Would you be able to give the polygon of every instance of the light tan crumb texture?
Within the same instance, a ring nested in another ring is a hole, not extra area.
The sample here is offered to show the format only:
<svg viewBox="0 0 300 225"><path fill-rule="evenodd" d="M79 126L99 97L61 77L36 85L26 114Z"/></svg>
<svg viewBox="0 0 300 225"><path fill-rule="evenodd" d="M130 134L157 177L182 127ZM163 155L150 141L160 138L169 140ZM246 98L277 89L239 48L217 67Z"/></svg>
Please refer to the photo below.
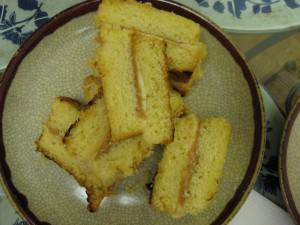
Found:
<svg viewBox="0 0 300 225"><path fill-rule="evenodd" d="M88 102L92 101L97 95L98 97L102 95L102 87L101 78L97 76L93 75L89 75L84 79L83 86L83 91L84 99Z"/></svg>
<svg viewBox="0 0 300 225"><path fill-rule="evenodd" d="M36 142L37 150L43 152L43 154L54 161L61 166L66 170L71 173L80 180L84 180L83 175L78 167L72 167L75 161L73 157L69 156L65 150L64 145L62 142L65 133L69 128L79 117L79 108L75 105L70 103L70 101L61 101L66 98L61 97L59 98L55 98L52 104L52 109L48 120L43 126L43 131L40 137Z"/></svg>
<svg viewBox="0 0 300 225"><path fill-rule="evenodd" d="M189 44L178 42L164 38L154 35L139 32L135 30L135 32L139 34L140 35L146 36L160 40L165 42L166 44L166 54L168 66L168 71L193 71L195 67L198 63L200 59L204 60L206 56L207 53L205 44L199 40L197 43L193 44Z"/></svg>
<svg viewBox="0 0 300 225"><path fill-rule="evenodd" d="M171 113L171 117L173 120L185 114L185 103L183 97L181 97L180 93L172 89L171 88L170 95L170 99Z"/></svg>
<svg viewBox="0 0 300 225"><path fill-rule="evenodd" d="M151 204L158 210L167 212L174 216L182 216L183 213L181 204L180 199L182 179L185 174L185 170L188 163L190 159L187 153L193 148L194 143L197 138L197 133L199 125L198 118L194 115L190 115L179 119L175 122L175 129L174 142L168 145L164 151L162 160L160 161L158 171L154 181L154 187L152 195Z"/></svg>
<svg viewBox="0 0 300 225"><path fill-rule="evenodd" d="M143 33L150 34L165 38L179 42L194 44L198 42L200 35L200 26L196 23L183 17L179 16L174 13L155 9L149 4L145 4L131 0L104 0L100 5L96 20L98 27L101 27L103 23L108 23L143 32Z"/></svg>
<svg viewBox="0 0 300 225"><path fill-rule="evenodd" d="M137 75L141 77L142 82L139 83L141 92L145 92L140 95L145 96L142 104L145 117L143 136L148 143L155 144L163 144L168 143L172 140L173 132L173 124L171 118L170 93L170 87L168 83L165 50L165 42L145 36L136 35L133 40L133 45L134 63Z"/></svg>
<svg viewBox="0 0 300 225"><path fill-rule="evenodd" d="M223 118L211 118L203 121L201 120L196 153L197 161L192 173L189 189L186 193L186 197L184 202L184 206L186 213L197 214L204 210L213 199L219 188L223 174L223 169L226 158L228 145L231 137L231 126L227 120Z"/></svg>
<svg viewBox="0 0 300 225"><path fill-rule="evenodd" d="M174 142L167 146L163 154L163 158L160 163L158 173L155 179L151 203L156 209L170 213L174 217L180 217L189 214L199 214L211 203L218 190L223 174L223 168L227 153L227 148L231 135L231 125L223 118L212 118L200 122L194 114L178 119L175 128L175 138Z"/></svg>
<svg viewBox="0 0 300 225"><path fill-rule="evenodd" d="M64 143L67 150L71 155L75 155L78 158L83 161L91 159L99 158L100 156L108 151L108 143L110 140L110 126L108 121L106 108L105 104L104 99L96 99L91 106L86 109L81 111L78 120L73 124L69 131L64 138Z"/></svg>
<svg viewBox="0 0 300 225"><path fill-rule="evenodd" d="M178 71L193 71L196 66L206 53L204 49L205 44L201 42L199 42L193 45L185 44L180 43L171 41L166 41L166 53L168 61L168 70L171 71L173 70Z"/></svg>
<svg viewBox="0 0 300 225"><path fill-rule="evenodd" d="M84 162L82 159L82 154L84 157L84 152L79 152L76 156L73 154L69 154L63 141L67 128L70 128L73 123L77 121L80 117L80 112L78 106L74 104L71 105L70 102L75 102L71 98L61 97L55 99L52 105L51 113L48 120L44 126L43 131L40 137L36 142L37 146L37 150L42 152L46 156L51 159L68 172L75 178L80 185L84 186L87 190L88 195L90 201L95 199L89 206L90 210L93 211L98 207L94 208L95 204L100 203L103 198L108 191L107 186L103 188L99 188L97 175L94 172L93 168L91 164L95 161L91 158L88 164L86 158ZM63 109L64 116L70 115L70 119L66 120L58 113L52 113L58 111L57 109ZM58 122L54 125L60 125L55 128L51 126L54 120ZM71 117L75 110L78 112L77 117ZM68 101L59 101L62 99L68 99ZM89 145L84 146L89 150ZM81 141L85 141L84 137ZM100 196L99 193L103 193ZM94 196L97 194L98 196Z"/></svg>
<svg viewBox="0 0 300 225"><path fill-rule="evenodd" d="M79 102L76 101L70 98L61 96L62 97L56 97L53 101L51 109L51 112L47 121L47 126L51 127L54 133L55 132L56 132L63 138L64 135L69 128L71 124L73 124L79 117L80 111L82 107Z"/></svg>
<svg viewBox="0 0 300 225"><path fill-rule="evenodd" d="M92 75L93 75L97 77L101 76L100 75L99 72L97 68L97 62L95 58L96 57L90 57L87 62L88 62L88 65L90 69ZM96 37L99 38L99 34L97 34Z"/></svg>
<svg viewBox="0 0 300 225"><path fill-rule="evenodd" d="M201 61L195 68L187 82L180 82L170 79L170 83L172 87L182 94L183 96L187 95L192 88L195 82L200 79L203 75L203 69L202 71Z"/></svg>
<svg viewBox="0 0 300 225"><path fill-rule="evenodd" d="M206 59L207 55L207 51L206 44L200 41L199 46L200 51L199 56L200 56L198 59L197 64L193 69L192 73L190 77L187 81L188 82L181 82L174 80L170 79L170 83L172 87L179 91L182 95L186 95L192 88L192 87L196 81L200 79L203 75L203 71L202 66L203 68L203 61ZM188 72L189 70L185 71L183 72ZM176 71L176 70L177 69L173 70Z"/></svg>
<svg viewBox="0 0 300 225"><path fill-rule="evenodd" d="M111 128L111 138L114 142L141 134L143 130L142 124L142 120L139 114L138 107L138 101L134 71L132 63L132 38L133 32L125 29L121 29L107 25L101 27L100 37L101 39L101 47L97 48L96 55L97 65L100 72L103 89L103 93L105 100Z"/></svg>
<svg viewBox="0 0 300 225"><path fill-rule="evenodd" d="M117 183L123 178L131 175L143 160L150 155L151 145L144 142L142 137L132 138L110 145L108 144L110 131L105 104L103 99L96 99L93 104L85 110L79 111L78 106L72 103L70 98L57 97L52 105L52 112L50 115L49 120L44 127L42 135L37 141L37 149L43 153L71 174L77 180L79 184L86 188L89 211L96 211L104 197L113 194L110 190L111 186ZM65 108L64 115L70 115L74 110L78 111L77 117L68 120L69 123L64 122L64 117L55 117L60 115L52 113L60 109ZM49 121L57 121L62 126L57 127L57 131L50 125ZM64 133L65 127L69 127L68 132ZM68 99L68 101L57 101L61 99Z"/></svg>

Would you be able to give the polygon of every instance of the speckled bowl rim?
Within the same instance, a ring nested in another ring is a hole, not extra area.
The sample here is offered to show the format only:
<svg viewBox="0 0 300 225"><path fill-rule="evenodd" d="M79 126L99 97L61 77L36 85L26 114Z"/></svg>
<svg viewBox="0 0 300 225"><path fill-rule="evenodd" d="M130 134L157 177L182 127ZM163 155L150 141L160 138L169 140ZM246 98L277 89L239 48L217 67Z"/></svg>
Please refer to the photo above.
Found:
<svg viewBox="0 0 300 225"><path fill-rule="evenodd" d="M245 201L254 185L262 163L264 153L265 139L265 114L262 97L258 83L248 66L245 58L220 28L208 19L197 12L189 8L178 3L164 0L140 0L143 2L151 2L155 7L176 13L193 20L209 31L229 52L241 69L250 90L252 98L252 104L254 113L253 117L255 126L254 131L254 136L252 152L245 176L232 198L212 224L227 224L233 218ZM7 92L20 64L26 56L45 36L49 35L72 19L86 14L90 12L96 11L101 0L92 0L92 1L80 3L70 8L63 11L51 19L45 24L34 32L24 43L19 49L11 60L0 81L0 116L2 119L6 96ZM28 224L49 224L47 223L41 223L28 206L28 202L25 196L19 192L12 182L10 169L5 159L5 147L3 142L2 123L1 119L0 140L0 180L9 199L14 207Z"/></svg>
<svg viewBox="0 0 300 225"><path fill-rule="evenodd" d="M287 172L287 167L288 147L292 130L296 120L299 115L300 117L300 98L289 113L287 118L282 137L281 142L279 157L279 171L280 183L284 198L287 208L296 224L300 224L300 213L297 209L295 202L292 195Z"/></svg>

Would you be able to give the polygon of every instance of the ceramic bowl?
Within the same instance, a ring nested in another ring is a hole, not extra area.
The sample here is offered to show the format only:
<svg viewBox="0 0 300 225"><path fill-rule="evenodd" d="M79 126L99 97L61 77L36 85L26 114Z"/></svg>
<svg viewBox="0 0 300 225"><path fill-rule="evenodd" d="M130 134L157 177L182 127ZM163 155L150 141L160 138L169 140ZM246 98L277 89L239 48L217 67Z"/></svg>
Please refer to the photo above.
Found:
<svg viewBox="0 0 300 225"><path fill-rule="evenodd" d="M290 112L287 119L282 138L279 159L279 168L280 182L285 202L290 213L295 223L298 224L300 223L300 191L299 187L300 177L300 164L299 166L300 155L300 101L298 101Z"/></svg>
<svg viewBox="0 0 300 225"><path fill-rule="evenodd" d="M145 184L151 181L155 174L161 151L157 151L145 161L134 175L125 179L116 187L118 194L105 198L97 212L93 213L88 212L85 192L70 175L53 162L43 157L41 153L35 151L35 142L42 130L41 124L48 116L53 99L58 96L67 96L82 101L82 83L85 76L91 74L86 61L95 54L95 36L97 31L94 20L99 1L89 1L73 7L59 14L37 30L20 48L9 64L1 81L0 98L1 125L0 162L1 181L12 204L29 224L119 224L223 224L228 223L245 201L254 184L262 162L265 142L265 118L261 94L257 81L249 69L245 60L227 37L216 25L192 10L176 3L162 0L152 2L154 7L173 12L193 20L202 26L202 40L207 44L208 56L203 66L204 75L194 86L185 100L188 111L195 113L200 117L224 116L232 123L233 130L224 170L224 175L218 192L205 211L197 216L186 216L180 219L174 219L167 214L155 211L149 204L150 193Z"/></svg>

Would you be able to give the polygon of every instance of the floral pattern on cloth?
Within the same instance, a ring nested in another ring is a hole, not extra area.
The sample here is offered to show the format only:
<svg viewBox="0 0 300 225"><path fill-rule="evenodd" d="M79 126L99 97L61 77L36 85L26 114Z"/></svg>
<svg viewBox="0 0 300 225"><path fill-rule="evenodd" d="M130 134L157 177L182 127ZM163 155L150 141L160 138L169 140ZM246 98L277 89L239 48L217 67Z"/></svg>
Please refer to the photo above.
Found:
<svg viewBox="0 0 300 225"><path fill-rule="evenodd" d="M273 142L269 140L272 134L273 128L271 121L267 121L266 138L266 142L264 158L261 169L254 187L255 190L261 194L267 197L272 201L283 208L286 208L282 195L280 187L279 173L278 168L278 159L279 161L278 153L274 155L274 146L272 146Z"/></svg>
<svg viewBox="0 0 300 225"><path fill-rule="evenodd" d="M232 0L222 1L216 0L218 1L199 0L195 0L199 6L204 7L212 7L214 11L219 12L217 13L222 13L226 10L236 18L241 19L242 12L246 10L248 6L249 7L252 7L253 16L254 14L263 13L271 13L272 11L272 5L282 2L282 0ZM297 0L283 0L286 6L291 9L299 8L300 6L296 1Z"/></svg>
<svg viewBox="0 0 300 225"><path fill-rule="evenodd" d="M0 36L3 40L7 40L11 41L14 45L21 45L31 34L35 30L49 20L48 13L42 10L43 3L40 3L36 0L18 0L18 5L19 9L26 11L32 11L32 15L22 20L18 20L17 16L15 11L7 15L7 4L0 5Z"/></svg>
<svg viewBox="0 0 300 225"><path fill-rule="evenodd" d="M28 225L28 223L22 220L16 219L16 220L13 225Z"/></svg>

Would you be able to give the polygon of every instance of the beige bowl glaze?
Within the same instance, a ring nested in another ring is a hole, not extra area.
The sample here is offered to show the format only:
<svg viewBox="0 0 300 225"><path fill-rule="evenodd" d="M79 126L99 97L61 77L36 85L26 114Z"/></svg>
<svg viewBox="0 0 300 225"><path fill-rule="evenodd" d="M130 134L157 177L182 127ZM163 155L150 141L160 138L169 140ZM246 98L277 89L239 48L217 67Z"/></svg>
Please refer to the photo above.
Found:
<svg viewBox="0 0 300 225"><path fill-rule="evenodd" d="M299 186L300 182L300 98L298 101L290 112L288 116L282 138L279 159L279 168L280 182L285 202L290 213L295 223L296 224L300 224L300 190Z"/></svg>
<svg viewBox="0 0 300 225"><path fill-rule="evenodd" d="M159 149L145 161L134 176L125 179L116 188L118 194L105 199L96 213L88 212L85 192L70 175L53 162L44 158L40 153L35 151L35 141L41 133L41 122L47 118L54 97L63 95L82 100L83 93L81 88L84 77L90 73L86 60L94 55L95 47L94 38L97 31L94 20L95 14L99 1L90 1L74 7L60 14L34 33L19 50L10 63L1 81L0 97L2 120L0 155L1 165L1 180L12 203L29 224L62 224L66 225L83 224L182 224L186 225L199 224L226 224L235 214L244 202L253 186L262 162L265 140L264 128L265 124L263 105L257 81L251 73L244 59L220 29L197 13L178 4L162 1L152 1L155 7L175 12L199 23L202 27L202 39L207 44L208 56L203 66L204 76L193 88L190 94L185 98L188 110L201 117L224 116L232 123L233 131L220 188L213 201L203 213L198 216L188 216L176 220L163 213L156 212L148 203L150 193L145 186L154 176L161 153Z"/></svg>

